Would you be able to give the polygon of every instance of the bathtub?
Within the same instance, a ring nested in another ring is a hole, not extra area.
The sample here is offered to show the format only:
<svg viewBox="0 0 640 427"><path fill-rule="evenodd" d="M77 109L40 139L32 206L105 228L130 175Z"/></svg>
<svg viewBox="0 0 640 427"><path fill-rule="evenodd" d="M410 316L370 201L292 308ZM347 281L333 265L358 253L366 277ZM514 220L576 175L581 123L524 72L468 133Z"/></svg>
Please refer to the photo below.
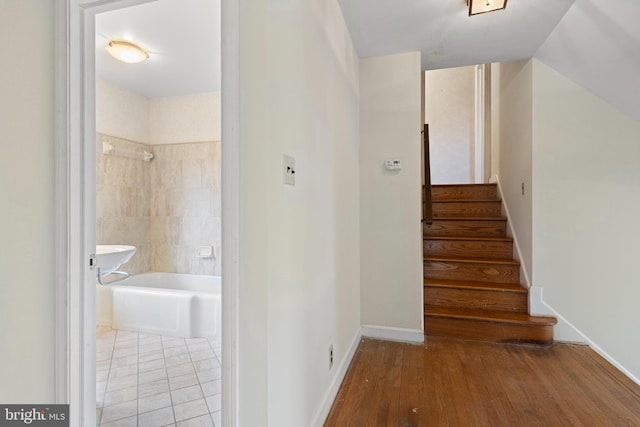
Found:
<svg viewBox="0 0 640 427"><path fill-rule="evenodd" d="M115 285L96 285L96 319L98 324L119 329L186 338L199 338L220 339L221 325L221 278L217 276L208 276L168 273L147 273L133 276Z"/></svg>

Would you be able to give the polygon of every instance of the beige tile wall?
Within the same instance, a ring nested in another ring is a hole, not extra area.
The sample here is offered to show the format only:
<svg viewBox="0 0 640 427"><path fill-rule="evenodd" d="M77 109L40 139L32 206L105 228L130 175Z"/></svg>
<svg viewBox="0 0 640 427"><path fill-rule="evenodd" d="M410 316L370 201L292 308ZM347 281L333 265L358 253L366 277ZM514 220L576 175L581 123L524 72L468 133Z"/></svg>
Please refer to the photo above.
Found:
<svg viewBox="0 0 640 427"><path fill-rule="evenodd" d="M156 158L151 166L151 202L150 206L152 251L151 266L153 271L216 275L220 275L221 218L220 149L220 142L202 142L183 144L157 145L153 147ZM198 246L213 246L215 254L214 259L202 259L195 256Z"/></svg>
<svg viewBox="0 0 640 427"><path fill-rule="evenodd" d="M109 136L98 134L96 154L97 159L96 182L96 211L97 223L96 236L98 244L124 244L136 246L137 251L134 257L121 269L133 274L146 272L150 270L151 241L149 232L150 228L150 191L149 187L151 164L138 159L128 158L115 155L104 155L102 151L103 141L114 146L116 152L142 152L150 149L147 145Z"/></svg>
<svg viewBox="0 0 640 427"><path fill-rule="evenodd" d="M220 142L206 142L149 146L99 134L97 138L97 239L99 244L131 244L138 247L138 253L123 269L133 274L149 271L220 275L221 217ZM102 140L114 145L116 149L141 152L148 149L156 154L154 160L149 163L119 156L102 154ZM198 246L214 246L215 256L212 260L195 257Z"/></svg>

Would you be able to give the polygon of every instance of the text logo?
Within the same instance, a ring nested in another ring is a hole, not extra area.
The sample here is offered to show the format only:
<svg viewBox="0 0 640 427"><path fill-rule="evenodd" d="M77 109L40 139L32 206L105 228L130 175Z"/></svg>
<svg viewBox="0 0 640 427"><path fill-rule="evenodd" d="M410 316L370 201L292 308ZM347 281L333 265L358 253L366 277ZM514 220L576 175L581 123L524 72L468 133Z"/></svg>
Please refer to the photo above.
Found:
<svg viewBox="0 0 640 427"><path fill-rule="evenodd" d="M25 426L52 427L69 427L69 405L0 405L0 427Z"/></svg>

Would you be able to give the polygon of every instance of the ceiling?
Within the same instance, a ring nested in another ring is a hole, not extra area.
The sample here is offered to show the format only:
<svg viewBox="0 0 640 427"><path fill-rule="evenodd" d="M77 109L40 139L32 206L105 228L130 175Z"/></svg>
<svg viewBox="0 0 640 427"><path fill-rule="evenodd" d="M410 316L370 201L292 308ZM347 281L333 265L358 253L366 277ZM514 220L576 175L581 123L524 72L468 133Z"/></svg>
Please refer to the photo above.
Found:
<svg viewBox="0 0 640 427"><path fill-rule="evenodd" d="M136 6L103 13L96 16L96 74L101 78L149 98L177 96L209 92L219 92L221 88L221 61L220 0L158 0ZM134 41L150 53L150 59L139 64L128 64L117 61L104 50L109 39L118 38Z"/></svg>
<svg viewBox="0 0 640 427"><path fill-rule="evenodd" d="M640 122L640 53L640 27L637 22L640 15L640 2L636 0L615 1L585 0L577 0L571 9L537 52L536 57L573 81L606 101L620 111Z"/></svg>
<svg viewBox="0 0 640 427"><path fill-rule="evenodd" d="M422 52L422 69L435 69L527 58L532 57L575 0L509 0L506 10L469 17L465 0L339 0L351 36L359 56L363 58L418 50ZM220 0L157 0L140 5L99 14L96 18L96 72L99 77L150 98L221 91ZM137 64L126 64L116 60L106 53L104 47L111 38L121 38L134 41L150 52L150 60Z"/></svg>
<svg viewBox="0 0 640 427"><path fill-rule="evenodd" d="M575 0L509 0L505 10L469 17L465 0L339 0L345 19L358 54L362 58L413 51L422 51L422 68L427 70L505 61L532 57Z"/></svg>
<svg viewBox="0 0 640 427"><path fill-rule="evenodd" d="M533 55L575 0L509 0L506 10L472 17L467 16L466 0L339 0L357 52L363 58L418 50L422 52L422 69L434 69L526 58ZM155 0L141 5L98 14L96 18L96 72L99 77L150 98L221 91L220 0ZM119 62L106 53L104 47L111 38L122 38L136 42L151 53L150 60L137 64L127 64Z"/></svg>

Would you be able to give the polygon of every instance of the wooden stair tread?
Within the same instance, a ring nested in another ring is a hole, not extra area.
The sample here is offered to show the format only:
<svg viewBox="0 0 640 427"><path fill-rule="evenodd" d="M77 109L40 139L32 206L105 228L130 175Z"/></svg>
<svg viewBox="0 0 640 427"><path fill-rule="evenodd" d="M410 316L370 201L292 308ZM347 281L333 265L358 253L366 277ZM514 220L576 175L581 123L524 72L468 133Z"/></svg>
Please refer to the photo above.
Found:
<svg viewBox="0 0 640 427"><path fill-rule="evenodd" d="M521 265L519 261L511 259L495 258L484 258L462 257L454 257L432 256L424 256L424 261L443 262L450 262L471 263L492 264L496 264L517 266Z"/></svg>
<svg viewBox="0 0 640 427"><path fill-rule="evenodd" d="M490 199L492 201L499 201L499 196L496 185L492 184L481 185L469 184L462 184L460 185L432 185L431 190L432 202L438 202L447 200L470 201Z"/></svg>
<svg viewBox="0 0 640 427"><path fill-rule="evenodd" d="M498 235L502 233L497 232L479 235L478 233L468 232L466 236L460 236L453 232L449 235L442 233L431 233L423 235L423 254L428 256L449 257L466 257L470 256L478 258L486 258L513 259L513 239Z"/></svg>
<svg viewBox="0 0 640 427"><path fill-rule="evenodd" d="M424 315L434 317L444 317L478 321L515 324L529 326L554 326L558 321L553 317L539 316L531 316L524 313L490 310L462 308L452 308L436 306L431 306L424 304Z"/></svg>
<svg viewBox="0 0 640 427"><path fill-rule="evenodd" d="M453 199L433 200L432 203L438 203L442 204L447 203L467 203L471 204L482 203L501 203L501 200L497 200L493 198L478 198L470 200L466 199L458 200Z"/></svg>
<svg viewBox="0 0 640 427"><path fill-rule="evenodd" d="M439 220L454 221L501 221L506 222L507 218L502 216L498 217L478 217L466 216L468 217L462 216L447 216L443 215L435 216L434 214L433 220L435 221Z"/></svg>
<svg viewBox="0 0 640 427"><path fill-rule="evenodd" d="M423 235L423 240L437 240L460 241L472 241L495 242L513 242L513 239L510 237L501 237L469 236L449 236L427 235Z"/></svg>
<svg viewBox="0 0 640 427"><path fill-rule="evenodd" d="M424 285L430 287L449 288L453 288L475 290L481 290L503 292L510 292L528 294L528 290L520 285L519 284L503 283L480 282L476 281L451 280L445 279L440 279L424 278Z"/></svg>
<svg viewBox="0 0 640 427"><path fill-rule="evenodd" d="M498 185L496 184L488 183L477 184L474 183L470 184L432 184L432 188L445 188L466 187L475 188L482 187L495 187Z"/></svg>

